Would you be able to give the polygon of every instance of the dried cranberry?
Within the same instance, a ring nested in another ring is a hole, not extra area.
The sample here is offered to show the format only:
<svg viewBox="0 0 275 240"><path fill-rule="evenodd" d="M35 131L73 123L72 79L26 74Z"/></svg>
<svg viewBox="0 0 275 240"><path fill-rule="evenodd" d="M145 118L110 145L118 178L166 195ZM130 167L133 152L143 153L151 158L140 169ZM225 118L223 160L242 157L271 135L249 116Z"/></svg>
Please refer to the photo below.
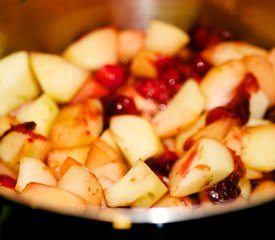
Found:
<svg viewBox="0 0 275 240"><path fill-rule="evenodd" d="M0 174L0 186L4 186L10 188L14 188L16 184L16 180L11 177L7 175L2 174L1 176Z"/></svg>
<svg viewBox="0 0 275 240"><path fill-rule="evenodd" d="M18 131L22 131L24 129L29 130L31 131L35 129L36 125L36 123L32 121L28 122L25 122L21 124L19 124L12 126L12 130Z"/></svg>
<svg viewBox="0 0 275 240"><path fill-rule="evenodd" d="M127 76L125 68L119 65L113 64L107 64L97 70L96 73L95 77L97 81L106 87L111 88L117 88L124 84L127 78Z"/></svg>
<svg viewBox="0 0 275 240"><path fill-rule="evenodd" d="M240 187L239 187L238 183L241 177L246 173L246 169L242 161L241 162L241 158L232 151L230 151L232 156L234 160L234 170L228 177L216 184L212 186L206 190L206 194L210 201L214 203L218 203L225 202L225 201L235 199L240 195L241 191Z"/></svg>
<svg viewBox="0 0 275 240"><path fill-rule="evenodd" d="M240 156L237 155L234 151L230 150L232 156L234 160L235 165L234 166L234 172L235 176L239 179L245 175L246 173L246 168L240 157Z"/></svg>
<svg viewBox="0 0 275 240"><path fill-rule="evenodd" d="M274 123L275 123L275 105L270 107L269 107L265 113L264 118L265 119L266 119Z"/></svg>
<svg viewBox="0 0 275 240"><path fill-rule="evenodd" d="M240 124L243 125L248 121L250 113L249 110L249 100L252 92L258 91L259 87L258 82L255 76L251 73L247 73L244 77L241 83L237 89L236 92L235 97L227 104L227 108L240 120Z"/></svg>
<svg viewBox="0 0 275 240"><path fill-rule="evenodd" d="M11 128L4 132L4 134L0 137L0 141L2 139L11 132L14 131L19 132L23 134L29 135L32 138L29 138L29 141L34 138L44 140L46 140L46 137L40 134L34 132L33 130L35 129L36 125L36 123L32 121L28 122L26 122L19 124L11 126Z"/></svg>
<svg viewBox="0 0 275 240"><path fill-rule="evenodd" d="M266 172L261 172L262 176L261 178L251 179L250 181L252 186L252 190L253 189L263 183L267 181L273 181L274 183L275 179L275 171L273 170L274 171Z"/></svg>
<svg viewBox="0 0 275 240"><path fill-rule="evenodd" d="M168 176L169 173L171 168L178 158L178 156L175 152L168 150L166 150L163 155L162 155L158 157L154 157L150 158L145 161L146 163L157 175Z"/></svg>
<svg viewBox="0 0 275 240"><path fill-rule="evenodd" d="M250 95L246 93L241 96L242 95L240 95L232 100L235 100L231 102L233 104L228 108L233 110L231 110L235 116L237 118L240 120L240 124L241 126L245 124L246 124L247 120L248 121L250 113L249 110L249 101ZM240 96L242 97L239 97Z"/></svg>
<svg viewBox="0 0 275 240"><path fill-rule="evenodd" d="M228 177L216 184L212 186L206 190L206 194L210 201L214 203L221 203L230 200L235 199L240 195L241 191L240 187L238 185L239 178L234 174L234 171L233 173L228 176Z"/></svg>

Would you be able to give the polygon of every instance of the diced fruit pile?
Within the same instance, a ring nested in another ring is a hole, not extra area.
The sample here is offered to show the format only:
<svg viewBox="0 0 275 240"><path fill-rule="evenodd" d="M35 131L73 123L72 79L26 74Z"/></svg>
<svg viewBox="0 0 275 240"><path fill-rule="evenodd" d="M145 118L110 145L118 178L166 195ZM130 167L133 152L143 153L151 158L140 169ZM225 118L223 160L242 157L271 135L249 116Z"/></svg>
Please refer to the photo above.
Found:
<svg viewBox="0 0 275 240"><path fill-rule="evenodd" d="M152 18L146 30L132 29L119 29L114 26L108 26L95 29L74 41L59 54L30 51L18 51L3 57L0 61L0 195L28 204L33 207L41 207L60 212L84 213L89 207L110 208L116 207L143 208L203 205L208 204L213 205L240 200L249 202L262 195L275 196L275 49L266 49L238 39L229 31L220 32L202 27L196 27L189 33L169 23Z"/></svg>

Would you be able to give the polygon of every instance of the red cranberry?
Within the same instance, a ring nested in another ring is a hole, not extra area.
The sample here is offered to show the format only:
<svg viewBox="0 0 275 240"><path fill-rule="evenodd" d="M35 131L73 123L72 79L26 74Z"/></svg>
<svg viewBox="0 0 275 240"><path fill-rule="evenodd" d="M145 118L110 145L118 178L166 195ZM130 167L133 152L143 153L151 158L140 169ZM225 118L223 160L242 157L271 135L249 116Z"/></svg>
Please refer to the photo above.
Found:
<svg viewBox="0 0 275 240"><path fill-rule="evenodd" d="M152 99L161 105L160 107L167 104L172 97L177 93L185 79L185 78L180 69L182 62L181 58L175 57L170 57L160 56L155 63L158 70L158 78L154 79L136 79L135 83L135 87L138 92L144 97L148 99Z"/></svg>
<svg viewBox="0 0 275 240"><path fill-rule="evenodd" d="M108 64L98 69L95 76L96 80L103 85L109 88L117 88L124 84L127 78L127 76L125 68L119 65L112 64Z"/></svg>
<svg viewBox="0 0 275 240"><path fill-rule="evenodd" d="M167 84L168 85L172 87L178 82L180 81L180 73L176 68L172 67L171 67L167 69L162 73L163 74L159 77L164 80Z"/></svg>
<svg viewBox="0 0 275 240"><path fill-rule="evenodd" d="M235 35L233 31L226 29L222 31L221 30L220 36L221 34L221 38L225 41L235 40L233 39L235 39Z"/></svg>
<svg viewBox="0 0 275 240"><path fill-rule="evenodd" d="M169 65L170 65L173 59L171 57L167 56L159 56L157 60L155 61L155 65L157 68L160 73L163 69L164 69Z"/></svg>
<svg viewBox="0 0 275 240"><path fill-rule="evenodd" d="M170 67L163 71L163 72L160 77L161 80L166 87L167 94L170 100L175 94L176 94L182 85L184 81L182 78L180 71L175 67Z"/></svg>
<svg viewBox="0 0 275 240"><path fill-rule="evenodd" d="M0 175L0 185L3 186L10 188L14 188L16 184L16 180L11 177L7 175Z"/></svg>
<svg viewBox="0 0 275 240"><path fill-rule="evenodd" d="M192 64L188 63L184 63L186 64L182 64L179 69L180 73L182 74L185 79L190 77L193 73L193 68Z"/></svg>
<svg viewBox="0 0 275 240"><path fill-rule="evenodd" d="M204 27L198 27L192 31L191 34L191 42L192 46L196 49L203 49L207 47L210 35L210 33L208 29Z"/></svg>
<svg viewBox="0 0 275 240"><path fill-rule="evenodd" d="M155 79L140 79L135 81L135 87L139 93L140 94L144 97L147 98L154 98L155 94L156 96L157 88L157 83Z"/></svg>
<svg viewBox="0 0 275 240"><path fill-rule="evenodd" d="M191 37L191 47L192 47L196 50L202 50L207 47L211 45L217 44L219 42L223 40L219 32L215 32L208 28L203 26L198 26L200 27L197 27L190 33Z"/></svg>
<svg viewBox="0 0 275 240"><path fill-rule="evenodd" d="M160 103L166 104L169 100L170 98L168 90L169 88L163 80L151 79L140 79L135 82L135 87L139 94L148 99L152 99Z"/></svg>
<svg viewBox="0 0 275 240"><path fill-rule="evenodd" d="M202 50L207 47L218 43L222 41L231 40L235 38L235 37L232 31L226 29L224 30L214 31L204 26L198 26L192 30L190 34L191 35L191 39L190 46L196 50Z"/></svg>
<svg viewBox="0 0 275 240"><path fill-rule="evenodd" d="M119 95L120 96L115 96L114 98L108 107L108 112L109 116L115 115L126 114L137 114L138 112L138 111L134 102L133 99L127 96Z"/></svg>
<svg viewBox="0 0 275 240"><path fill-rule="evenodd" d="M208 71L212 66L208 61L201 56L198 56L194 58L192 62L193 70L196 73L200 76L203 77Z"/></svg>

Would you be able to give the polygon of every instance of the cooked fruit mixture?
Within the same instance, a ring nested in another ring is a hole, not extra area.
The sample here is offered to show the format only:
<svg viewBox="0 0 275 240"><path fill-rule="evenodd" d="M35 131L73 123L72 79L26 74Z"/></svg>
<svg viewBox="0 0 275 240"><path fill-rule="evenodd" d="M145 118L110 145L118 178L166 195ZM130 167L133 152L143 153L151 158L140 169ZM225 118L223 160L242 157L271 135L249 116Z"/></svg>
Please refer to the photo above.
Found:
<svg viewBox="0 0 275 240"><path fill-rule="evenodd" d="M95 29L74 41L60 54L31 51L18 51L0 58L0 192L2 196L20 201L34 207L41 207L60 212L84 213L89 207L110 208L118 207L141 208L214 205L237 201L250 202L262 196L269 197L275 196L275 49L267 49L238 39L229 31L217 31L198 26L188 33L174 25L157 19L151 19L146 30L132 29L119 29L113 25Z"/></svg>

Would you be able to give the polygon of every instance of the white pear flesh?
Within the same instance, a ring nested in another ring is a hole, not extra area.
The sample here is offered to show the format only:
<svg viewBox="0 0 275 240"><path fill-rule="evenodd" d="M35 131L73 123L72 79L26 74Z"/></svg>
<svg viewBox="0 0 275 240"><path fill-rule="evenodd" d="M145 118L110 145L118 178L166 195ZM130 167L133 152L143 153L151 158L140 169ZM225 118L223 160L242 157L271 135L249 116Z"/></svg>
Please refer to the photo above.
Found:
<svg viewBox="0 0 275 240"><path fill-rule="evenodd" d="M160 155L164 152L164 148L162 144L160 139L155 132L149 121L141 117L133 115L121 115L112 117L110 121L110 130L115 141L121 151L129 163L132 167L138 159L146 160L148 158Z"/></svg>
<svg viewBox="0 0 275 240"><path fill-rule="evenodd" d="M148 27L145 39L145 47L157 53L170 56L175 55L178 51L189 43L190 39L189 35L186 32L179 28L174 25L155 19L150 21Z"/></svg>
<svg viewBox="0 0 275 240"><path fill-rule="evenodd" d="M52 125L59 112L59 107L56 102L51 99L47 94L42 94L25 108L16 115L16 119L21 123L32 121L34 121L36 124L34 131L46 137L48 137Z"/></svg>
<svg viewBox="0 0 275 240"><path fill-rule="evenodd" d="M207 47L206 49L202 51L202 56L208 61L214 65L220 65L232 60L241 60L243 57L248 56L258 55L261 56L267 56L267 50L264 49L255 45L246 42L240 41L224 41L215 45Z"/></svg>
<svg viewBox="0 0 275 240"><path fill-rule="evenodd" d="M274 140L275 136L275 124L266 124L264 125L253 126L245 128L245 129L241 137L241 160L245 163L246 167L256 170L264 172L268 172L274 170L275 170L275 144Z"/></svg>
<svg viewBox="0 0 275 240"><path fill-rule="evenodd" d="M59 55L47 53L37 52L30 53L31 65L39 83L44 93L48 94L52 99L58 103L62 104L71 101L80 89L88 77L89 76L89 72L76 66L68 61L64 58Z"/></svg>
<svg viewBox="0 0 275 240"><path fill-rule="evenodd" d="M81 197L86 201L88 205L97 206L101 206L103 199L103 193L102 188L99 182L99 181L95 175L87 169L81 166L74 165L69 168L59 180L57 186L61 188L71 192Z"/></svg>
<svg viewBox="0 0 275 240"><path fill-rule="evenodd" d="M87 70L95 70L107 64L113 64L117 63L118 59L118 35L117 30L113 27L106 27L93 30L72 43L65 49L62 55L65 58L76 65Z"/></svg>
<svg viewBox="0 0 275 240"><path fill-rule="evenodd" d="M66 214L79 215L84 213L87 208L87 204L85 200L73 193L57 187L47 185L42 183L30 182L19 195L19 200L33 208L43 209L48 211L52 211L56 212L60 214Z"/></svg>
<svg viewBox="0 0 275 240"><path fill-rule="evenodd" d="M123 206L142 207L150 207L162 197L168 190L166 186L152 170L148 167L144 161L138 160L135 164L120 180L110 187L105 191L105 195L106 201L108 206L113 207Z"/></svg>
<svg viewBox="0 0 275 240"><path fill-rule="evenodd" d="M266 95L262 90L258 90L258 91L251 94L250 97L249 102L249 106L250 118L263 119L265 113L268 108L269 104L269 100Z"/></svg>
<svg viewBox="0 0 275 240"><path fill-rule="evenodd" d="M52 186L56 186L57 181L45 163L39 159L27 157L23 157L20 161L19 171L17 181L15 188L16 190L21 192L29 182L34 182L41 183Z"/></svg>
<svg viewBox="0 0 275 240"><path fill-rule="evenodd" d="M41 90L32 73L29 64L29 56L27 52L23 51L18 51L20 52L15 52L1 59L0 62L0 115L4 115L20 106L24 103L38 96Z"/></svg>

